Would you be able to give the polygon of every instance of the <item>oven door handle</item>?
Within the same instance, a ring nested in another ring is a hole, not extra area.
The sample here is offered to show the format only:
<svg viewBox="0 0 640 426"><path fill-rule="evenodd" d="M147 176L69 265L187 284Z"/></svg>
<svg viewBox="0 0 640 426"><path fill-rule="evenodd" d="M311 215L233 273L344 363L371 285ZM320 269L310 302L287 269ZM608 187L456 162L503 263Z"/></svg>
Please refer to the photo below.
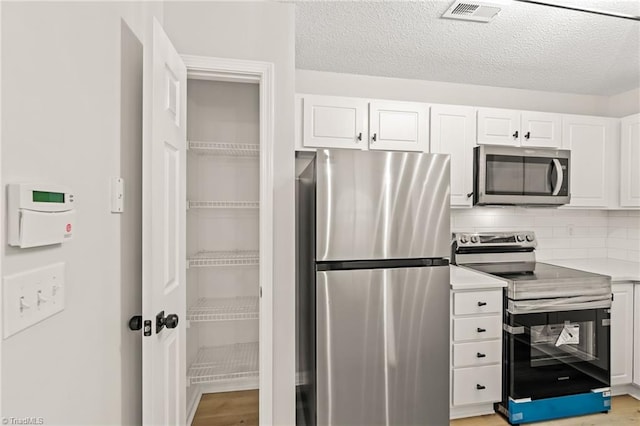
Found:
<svg viewBox="0 0 640 426"><path fill-rule="evenodd" d="M552 195L556 197L559 193L563 183L564 179L564 172L558 159L554 158L552 161L552 163L554 167L556 172L556 176L555 183L553 189Z"/></svg>

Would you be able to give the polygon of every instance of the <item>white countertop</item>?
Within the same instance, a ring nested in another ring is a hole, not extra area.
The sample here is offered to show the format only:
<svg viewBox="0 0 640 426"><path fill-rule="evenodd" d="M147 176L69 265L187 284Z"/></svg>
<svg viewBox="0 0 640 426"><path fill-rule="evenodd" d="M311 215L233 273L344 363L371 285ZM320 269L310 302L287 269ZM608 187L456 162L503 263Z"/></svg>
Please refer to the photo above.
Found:
<svg viewBox="0 0 640 426"><path fill-rule="evenodd" d="M604 275L611 276L612 282L623 281L635 281L640 283L640 262L634 262L608 258L593 258L589 259L565 259L541 260L540 262L571 268Z"/></svg>
<svg viewBox="0 0 640 426"><path fill-rule="evenodd" d="M478 272L473 271L463 267L451 265L450 268L450 278L451 288L454 290L480 289L499 288L506 287L507 283L500 279Z"/></svg>

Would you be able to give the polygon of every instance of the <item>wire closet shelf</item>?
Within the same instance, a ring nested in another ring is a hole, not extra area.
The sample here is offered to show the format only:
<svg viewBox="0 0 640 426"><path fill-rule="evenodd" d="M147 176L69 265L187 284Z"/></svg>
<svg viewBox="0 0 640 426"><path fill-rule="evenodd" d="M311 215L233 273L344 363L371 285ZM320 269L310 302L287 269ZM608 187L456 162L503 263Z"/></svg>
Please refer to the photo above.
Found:
<svg viewBox="0 0 640 426"><path fill-rule="evenodd" d="M259 347L257 342L239 343L230 345L211 347L204 347L199 350L195 361L189 369L187 374L189 383L194 384L211 383L221 381L238 379L257 378L259 373L258 366L258 349Z"/></svg>
<svg viewBox="0 0 640 426"><path fill-rule="evenodd" d="M219 142L199 141L189 141L188 144L189 150L197 154L206 155L231 156L234 157L259 157L260 153L260 146L256 144L243 144Z"/></svg>
<svg viewBox="0 0 640 426"><path fill-rule="evenodd" d="M191 322L206 322L219 321L242 320L255 320L259 319L259 306L258 297L242 297L220 298L208 298L202 297L197 300L196 304L189 308L187 314L187 320Z"/></svg>
<svg viewBox="0 0 640 426"><path fill-rule="evenodd" d="M187 259L188 268L199 267L232 266L248 266L259 265L259 251L247 250L236 250L232 251L201 251L192 256Z"/></svg>

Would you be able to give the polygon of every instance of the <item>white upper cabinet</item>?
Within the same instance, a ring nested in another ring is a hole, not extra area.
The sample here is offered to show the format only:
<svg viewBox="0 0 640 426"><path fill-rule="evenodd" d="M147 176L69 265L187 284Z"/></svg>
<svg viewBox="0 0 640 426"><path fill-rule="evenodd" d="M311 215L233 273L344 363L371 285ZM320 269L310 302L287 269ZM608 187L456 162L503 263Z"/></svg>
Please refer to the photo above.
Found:
<svg viewBox="0 0 640 426"><path fill-rule="evenodd" d="M479 108L477 111L477 144L486 144L516 146L520 145L520 111L489 108Z"/></svg>
<svg viewBox="0 0 640 426"><path fill-rule="evenodd" d="M620 206L625 207L640 207L640 113L623 118L621 122L620 169Z"/></svg>
<svg viewBox="0 0 640 426"><path fill-rule="evenodd" d="M479 108L477 118L477 144L486 144L549 148L560 148L562 137L562 119L560 114L488 108Z"/></svg>
<svg viewBox="0 0 640 426"><path fill-rule="evenodd" d="M570 171L570 186L571 200L569 206L592 207L607 207L608 203L607 190L608 185L607 172L607 165L609 161L610 148L614 142L613 137L614 130L613 121L607 118L571 115L564 115L563 120L563 127L562 148L571 150Z"/></svg>
<svg viewBox="0 0 640 426"><path fill-rule="evenodd" d="M472 207L473 178L473 150L476 138L476 125L475 108L462 106L433 105L431 109L431 153L450 154L451 186L451 206Z"/></svg>
<svg viewBox="0 0 640 426"><path fill-rule="evenodd" d="M302 116L302 122L296 126L296 147L300 149L334 148L429 152L429 105L424 103L385 101L378 101L358 98L312 95L298 95L296 99L296 108L298 116Z"/></svg>
<svg viewBox="0 0 640 426"><path fill-rule="evenodd" d="M428 104L409 102L372 101L369 105L369 150L386 150L407 151L428 152L429 147L428 120L429 109Z"/></svg>
<svg viewBox="0 0 640 426"><path fill-rule="evenodd" d="M611 385L620 385L632 383L633 378L633 328L634 306L634 284L630 283L612 285L613 299L611 309L611 322L610 326L611 334Z"/></svg>
<svg viewBox="0 0 640 426"><path fill-rule="evenodd" d="M362 99L341 97L310 95L304 95L303 100L303 146L317 148L341 148L362 149L366 147L368 138L367 129L367 101Z"/></svg>
<svg viewBox="0 0 640 426"><path fill-rule="evenodd" d="M561 148L562 132L562 119L560 114L536 112L522 112L521 119L521 133L520 138L521 146L534 147L542 147Z"/></svg>

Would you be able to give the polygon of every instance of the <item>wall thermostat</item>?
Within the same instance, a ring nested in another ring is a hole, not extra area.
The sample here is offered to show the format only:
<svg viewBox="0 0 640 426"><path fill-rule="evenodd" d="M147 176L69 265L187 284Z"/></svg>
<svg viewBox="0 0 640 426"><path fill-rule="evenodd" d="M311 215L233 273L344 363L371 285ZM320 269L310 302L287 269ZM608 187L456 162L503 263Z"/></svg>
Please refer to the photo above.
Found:
<svg viewBox="0 0 640 426"><path fill-rule="evenodd" d="M24 248L43 246L62 243L72 238L75 216L74 197L68 189L54 184L40 184L19 183L7 185L8 196L8 245Z"/></svg>

